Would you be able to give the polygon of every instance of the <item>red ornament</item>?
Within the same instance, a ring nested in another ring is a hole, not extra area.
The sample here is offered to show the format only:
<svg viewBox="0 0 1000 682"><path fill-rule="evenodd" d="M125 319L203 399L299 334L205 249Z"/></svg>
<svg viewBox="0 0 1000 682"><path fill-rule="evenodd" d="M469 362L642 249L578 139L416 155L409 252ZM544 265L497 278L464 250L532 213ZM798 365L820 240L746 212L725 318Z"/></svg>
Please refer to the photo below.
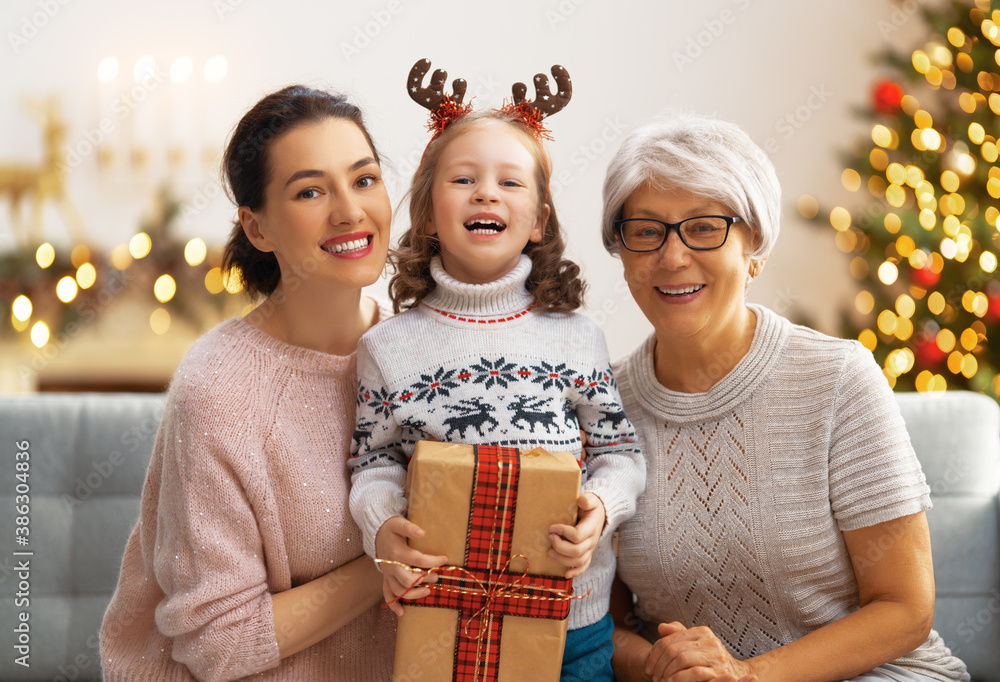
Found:
<svg viewBox="0 0 1000 682"><path fill-rule="evenodd" d="M936 338L932 337L919 343L914 350L918 367L923 368L935 367L941 363L945 358L947 354L941 350L936 341Z"/></svg>
<svg viewBox="0 0 1000 682"><path fill-rule="evenodd" d="M899 84L889 80L884 79L876 82L873 87L873 106L879 112L885 114L894 114L898 112L904 92L902 88Z"/></svg>
<svg viewBox="0 0 1000 682"><path fill-rule="evenodd" d="M992 324L1000 323L1000 295L997 296L989 297L989 301L987 311L984 317L985 317L986 321Z"/></svg>
<svg viewBox="0 0 1000 682"><path fill-rule="evenodd" d="M929 289L935 286L940 281L940 273L936 272L929 265L921 269L911 268L911 283L923 289Z"/></svg>

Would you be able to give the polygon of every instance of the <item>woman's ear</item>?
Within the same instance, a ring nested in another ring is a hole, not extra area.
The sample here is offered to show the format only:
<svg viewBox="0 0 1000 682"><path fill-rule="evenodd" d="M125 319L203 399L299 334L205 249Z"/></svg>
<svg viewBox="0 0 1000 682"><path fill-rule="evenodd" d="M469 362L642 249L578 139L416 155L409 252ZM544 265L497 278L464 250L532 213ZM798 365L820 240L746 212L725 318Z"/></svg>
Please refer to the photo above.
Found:
<svg viewBox="0 0 1000 682"><path fill-rule="evenodd" d="M529 236L529 241L538 243L543 241L544 236L551 212L550 206L546 203L542 208L535 226L534 227Z"/></svg>
<svg viewBox="0 0 1000 682"><path fill-rule="evenodd" d="M273 252L275 247L262 230L261 221L258 215L246 206L240 206L238 210L238 217L244 232L250 242L259 250L263 252Z"/></svg>
<svg viewBox="0 0 1000 682"><path fill-rule="evenodd" d="M748 274L749 274L750 279L754 279L760 275L764 268L767 259L763 258L765 259L751 260Z"/></svg>

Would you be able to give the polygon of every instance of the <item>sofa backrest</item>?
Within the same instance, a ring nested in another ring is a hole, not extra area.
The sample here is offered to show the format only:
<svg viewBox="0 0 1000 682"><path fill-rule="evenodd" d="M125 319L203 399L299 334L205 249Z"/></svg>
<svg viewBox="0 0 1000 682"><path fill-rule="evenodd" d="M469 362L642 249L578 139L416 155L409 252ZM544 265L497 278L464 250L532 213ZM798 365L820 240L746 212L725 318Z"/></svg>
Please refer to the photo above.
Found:
<svg viewBox="0 0 1000 682"><path fill-rule="evenodd" d="M0 506L7 521L0 526L0 651L0 680L28 680L79 681L100 679L98 637L101 621L118 577L125 543L138 517L139 498L164 402L163 395L44 394L36 395L0 395ZM17 545L15 505L19 489L27 492L27 545ZM15 466L16 452L28 452L26 471L18 472ZM28 613L27 632L16 633L22 613ZM25 650L30 668L16 663ZM33 552L30 556L13 556L13 551ZM28 571L17 568L21 561L28 561Z"/></svg>
<svg viewBox="0 0 1000 682"><path fill-rule="evenodd" d="M931 489L933 508L927 514L931 535L936 587L935 628L955 655L965 661L974 682L1000 682L1000 550L998 546L1000 471L1000 409L995 401L983 395L969 392L946 392L930 394L900 393L896 395L913 445Z"/></svg>
<svg viewBox="0 0 1000 682"><path fill-rule="evenodd" d="M102 617L118 577L124 546L138 516L139 497L164 403L164 395L43 394L39 395L0 395L0 509L14 510L19 485L27 486L29 502L27 546L17 546L17 515L3 514L15 522L0 524L0 648L0 680L84 681L101 679L97 637ZM1000 410L992 399L974 393L952 392L940 394L897 394L897 400L931 489L934 508L928 514L933 546L937 596L934 627L969 668L975 682L1000 682L1000 560L998 490L1000 486ZM28 613L29 668L16 664L20 613ZM29 452L27 472L17 472L15 453ZM28 560L30 569L23 580L16 565ZM16 595L27 583L27 607ZM33 552L31 556L15 557L13 551Z"/></svg>

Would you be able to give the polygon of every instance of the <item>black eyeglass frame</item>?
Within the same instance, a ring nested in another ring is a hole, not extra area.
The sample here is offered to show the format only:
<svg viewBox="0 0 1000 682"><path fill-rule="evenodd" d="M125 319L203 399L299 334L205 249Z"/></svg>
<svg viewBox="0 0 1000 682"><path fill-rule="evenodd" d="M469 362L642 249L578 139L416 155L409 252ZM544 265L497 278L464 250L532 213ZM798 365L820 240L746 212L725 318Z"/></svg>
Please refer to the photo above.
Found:
<svg viewBox="0 0 1000 682"><path fill-rule="evenodd" d="M714 250L722 247L727 240L731 226L736 222L743 221L739 216L705 215L692 217L676 223L669 223L649 218L617 219L613 223L618 233L623 248L631 252L640 253L647 253L659 250L666 242L672 229L676 230L681 242L687 247L693 250ZM718 246L706 247L693 246L687 243L679 227L686 222L704 218L718 218L726 221L726 233L722 242ZM629 248L626 244L623 232L624 224L631 221L638 221L659 223L666 228L663 240L657 247L649 249L637 249Z"/></svg>

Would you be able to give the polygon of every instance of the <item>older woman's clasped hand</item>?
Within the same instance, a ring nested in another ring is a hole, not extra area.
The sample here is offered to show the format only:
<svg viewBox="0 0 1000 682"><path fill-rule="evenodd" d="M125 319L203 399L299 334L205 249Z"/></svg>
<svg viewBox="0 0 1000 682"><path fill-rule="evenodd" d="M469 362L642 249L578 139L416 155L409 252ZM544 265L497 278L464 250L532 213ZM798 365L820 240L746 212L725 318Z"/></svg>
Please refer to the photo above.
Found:
<svg viewBox="0 0 1000 682"><path fill-rule="evenodd" d="M759 682L748 663L734 659L710 628L704 626L688 628L677 622L659 624L657 630L660 637L652 647L647 658L645 673L657 682Z"/></svg>

